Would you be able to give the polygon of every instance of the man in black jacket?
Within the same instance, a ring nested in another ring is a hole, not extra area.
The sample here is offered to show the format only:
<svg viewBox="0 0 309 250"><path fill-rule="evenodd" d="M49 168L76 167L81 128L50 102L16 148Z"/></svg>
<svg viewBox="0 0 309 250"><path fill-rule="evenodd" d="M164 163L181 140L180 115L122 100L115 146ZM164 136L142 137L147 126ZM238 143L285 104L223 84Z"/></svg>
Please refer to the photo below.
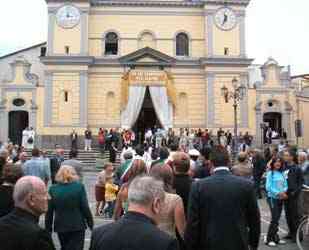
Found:
<svg viewBox="0 0 309 250"><path fill-rule="evenodd" d="M190 196L188 212L188 219L187 228L185 234L185 240L189 250L250 250L258 248L260 233L260 215L253 184L245 179L232 175L227 167L229 163L229 155L223 147L218 146L214 148L211 155L211 159L214 167L214 174L206 179L193 183Z"/></svg>
<svg viewBox="0 0 309 250"><path fill-rule="evenodd" d="M14 190L14 195L15 209L11 213L0 219L0 234L1 250L55 250L50 234L45 230L39 227L38 224L40 215L47 211L48 194L44 183L40 178L32 176L27 176L21 178L16 184Z"/></svg>
<svg viewBox="0 0 309 250"><path fill-rule="evenodd" d="M293 242L296 242L296 234L298 226L301 220L299 201L303 183L304 183L303 174L301 168L296 164L297 158L296 152L289 150L284 152L283 156L285 161L284 169L284 173L287 179L288 184L288 188L287 192L288 198L284 203L285 214L289 230L289 234L284 239L292 239Z"/></svg>
<svg viewBox="0 0 309 250"><path fill-rule="evenodd" d="M90 250L121 250L125 249L132 250L177 250L178 248L177 241L165 233L159 230L156 225L159 219L161 207L164 200L164 194L163 183L160 181L148 176L134 178L130 185L128 193L129 209L127 213L119 220L114 223L102 226L94 230L91 241Z"/></svg>

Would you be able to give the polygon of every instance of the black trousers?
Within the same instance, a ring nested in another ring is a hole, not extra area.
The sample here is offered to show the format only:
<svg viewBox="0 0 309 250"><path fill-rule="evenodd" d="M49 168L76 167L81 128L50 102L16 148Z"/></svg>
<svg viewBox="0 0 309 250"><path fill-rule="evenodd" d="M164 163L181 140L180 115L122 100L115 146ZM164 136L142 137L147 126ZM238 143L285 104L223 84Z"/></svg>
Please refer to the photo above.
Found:
<svg viewBox="0 0 309 250"><path fill-rule="evenodd" d="M292 237L292 239L295 239L297 231L297 228L300 222L301 218L300 214L299 199L299 195L294 195L296 196L289 196L288 201L287 199L284 203L284 206L286 217L287 224L289 229L289 232Z"/></svg>
<svg viewBox="0 0 309 250"><path fill-rule="evenodd" d="M267 197L269 198L267 200L270 208L271 214L271 222L268 229L267 238L267 242L274 241L272 242L278 243L279 241L278 230L279 222L283 208L283 203L285 203L281 200Z"/></svg>
<svg viewBox="0 0 309 250"><path fill-rule="evenodd" d="M83 229L82 231L66 232L62 233L58 233L58 237L60 242L61 248L61 250L83 250L84 246L85 232Z"/></svg>
<svg viewBox="0 0 309 250"><path fill-rule="evenodd" d="M254 182L256 194L258 198L262 198L261 185L260 187L261 183L261 178L262 180L263 173L258 173L254 175Z"/></svg>

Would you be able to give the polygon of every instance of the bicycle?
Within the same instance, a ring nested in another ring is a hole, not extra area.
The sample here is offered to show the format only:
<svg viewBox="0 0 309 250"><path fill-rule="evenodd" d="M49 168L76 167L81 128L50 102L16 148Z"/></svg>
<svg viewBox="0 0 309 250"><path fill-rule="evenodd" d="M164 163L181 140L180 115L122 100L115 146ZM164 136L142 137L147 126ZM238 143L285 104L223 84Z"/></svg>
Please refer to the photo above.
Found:
<svg viewBox="0 0 309 250"><path fill-rule="evenodd" d="M305 215L298 227L297 231L296 238L297 245L300 250L308 250L309 248L309 188L308 186L304 186L306 187L302 190L302 200L303 210Z"/></svg>

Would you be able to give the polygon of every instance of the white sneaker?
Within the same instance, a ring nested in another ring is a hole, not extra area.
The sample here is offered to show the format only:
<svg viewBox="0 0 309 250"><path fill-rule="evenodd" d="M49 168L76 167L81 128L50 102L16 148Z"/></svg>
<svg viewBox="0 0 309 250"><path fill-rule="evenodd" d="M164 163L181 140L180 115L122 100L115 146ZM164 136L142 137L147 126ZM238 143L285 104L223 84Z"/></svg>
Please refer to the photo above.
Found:
<svg viewBox="0 0 309 250"><path fill-rule="evenodd" d="M286 241L282 240L279 240L278 244L282 245L286 244Z"/></svg>
<svg viewBox="0 0 309 250"><path fill-rule="evenodd" d="M276 247L277 245L275 242L271 241L266 244L271 247Z"/></svg>

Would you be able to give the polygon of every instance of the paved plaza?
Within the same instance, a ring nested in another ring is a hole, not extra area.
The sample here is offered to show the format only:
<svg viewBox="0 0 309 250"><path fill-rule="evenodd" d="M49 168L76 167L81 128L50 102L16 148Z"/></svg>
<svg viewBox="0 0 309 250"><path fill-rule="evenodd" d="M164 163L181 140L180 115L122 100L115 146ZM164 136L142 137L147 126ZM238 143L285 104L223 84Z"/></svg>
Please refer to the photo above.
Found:
<svg viewBox="0 0 309 250"><path fill-rule="evenodd" d="M264 199L259 201L261 213L262 230L261 239L259 250L266 250L271 248L263 244L263 238L267 232L268 227L270 220L270 216L269 209ZM94 187L96 179L96 173L85 173L84 178L84 183L86 187L88 195L89 202L94 215L95 207ZM276 247L275 249L280 250L298 250L297 245L293 243L288 242L288 244ZM282 236L287 234L287 229L284 217L283 215L280 224L279 235ZM94 217L95 223L95 227L112 222L109 220L103 219L99 217ZM85 245L84 250L89 249L91 234L90 230L87 230L86 234ZM53 238L56 245L57 250L60 249L59 243L56 234L53 234ZM146 245L145 248L146 250Z"/></svg>

